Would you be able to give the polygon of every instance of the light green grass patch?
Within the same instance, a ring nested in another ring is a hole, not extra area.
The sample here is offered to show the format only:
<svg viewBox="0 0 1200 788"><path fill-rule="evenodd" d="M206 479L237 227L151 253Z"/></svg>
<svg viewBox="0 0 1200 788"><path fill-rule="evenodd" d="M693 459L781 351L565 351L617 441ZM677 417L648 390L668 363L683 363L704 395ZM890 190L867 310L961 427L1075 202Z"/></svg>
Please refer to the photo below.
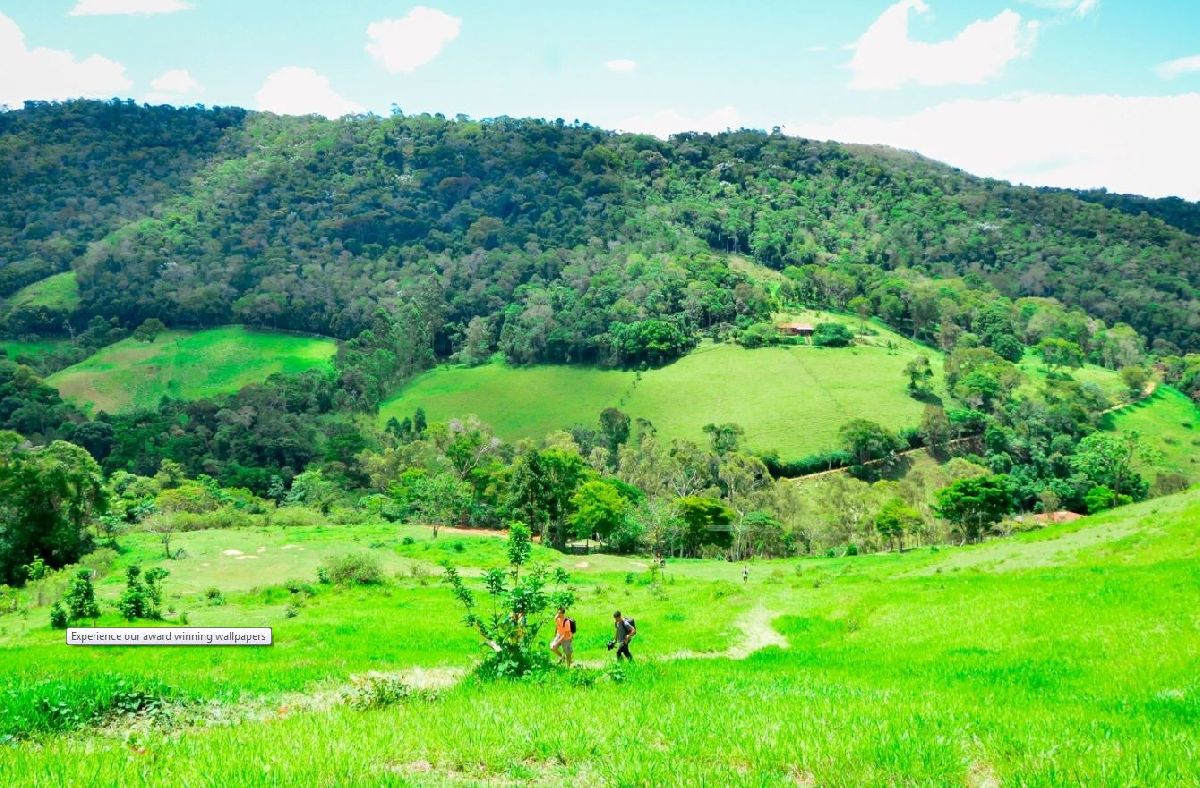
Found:
<svg viewBox="0 0 1200 788"><path fill-rule="evenodd" d="M1106 427L1122 432L1136 432L1142 444L1157 455L1151 458L1138 457L1138 470L1150 480L1159 472L1176 472L1185 474L1192 483L1200 482L1200 408L1178 389L1160 385L1151 397L1113 412L1107 419Z"/></svg>
<svg viewBox="0 0 1200 788"><path fill-rule="evenodd" d="M154 343L145 343L127 339L105 348L84 361L52 375L47 379L67 400L94 411L119 412L136 408L156 407L163 396L187 400L234 392L246 385L264 380L274 373L297 373L314 368L328 367L337 347L332 340L265 331L252 331L238 325L196 332L170 331L160 334Z"/></svg>
<svg viewBox="0 0 1200 788"><path fill-rule="evenodd" d="M526 682L462 680L432 700L411 700L368 712L338 705L314 711L288 708L292 691L317 696L368 670L396 673L408 667L469 666L480 652L445 587L406 578L377 589L340 590L324 587L290 619L283 614L291 595L276 585L230 591L226 605L210 606L182 585L183 561L168 561L167 597L197 624L274 626L277 645L270 648L68 648L45 625L45 608L0 617L0 721L35 702L46 681L85 694L115 679L161 681L183 697L218 700L232 708L256 702L267 717L229 724L156 728L145 721L124 721L102 733L48 734L7 744L0 759L0 784L80 784L105 773L116 783L438 784L534 781L593 784L849 785L902 783L939 785L1192 784L1200 735L1200 688L1196 676L1200 494L1196 491L977 546L869 556L753 562L751 583L732 582L742 566L719 561L671 561L657 589L625 569L639 558L538 554L572 566L579 600L577 656L593 665L613 659L604 649L612 607L637 617L636 663L611 678L583 669ZM464 564L492 555L501 543L493 537L444 532L433 545L427 528L366 525L178 536L203 561L211 539L273 548L284 537L313 549L355 550L382 537L412 534L411 552L461 540ZM754 611L769 611L768 624L788 642L736 659L652 659L727 648L737 636L737 623ZM126 559L149 558L141 535Z"/></svg>
<svg viewBox="0 0 1200 788"><path fill-rule="evenodd" d="M79 303L79 293L75 273L71 271L53 275L33 283L17 291L6 303L4 311L24 307L50 307L70 312L75 310Z"/></svg>
<svg viewBox="0 0 1200 788"><path fill-rule="evenodd" d="M594 426L602 409L617 406L632 417L649 419L664 439L706 440L702 428L709 423L735 422L745 429L748 448L777 451L786 458L839 448L838 429L851 418L868 418L893 429L917 426L925 405L907 395L904 368L918 353L930 357L940 388L942 355L876 325L868 325L872 332L849 348L818 348L807 345L772 347L748 350L735 345L707 343L669 366L640 373L565 366L511 367L498 362L474 368L442 367L419 377L381 408L380 419L403 418L422 406L431 420L441 420L475 414L488 423L505 439L534 438L579 424ZM833 320L860 328L857 318L816 312L787 315L791 319Z"/></svg>

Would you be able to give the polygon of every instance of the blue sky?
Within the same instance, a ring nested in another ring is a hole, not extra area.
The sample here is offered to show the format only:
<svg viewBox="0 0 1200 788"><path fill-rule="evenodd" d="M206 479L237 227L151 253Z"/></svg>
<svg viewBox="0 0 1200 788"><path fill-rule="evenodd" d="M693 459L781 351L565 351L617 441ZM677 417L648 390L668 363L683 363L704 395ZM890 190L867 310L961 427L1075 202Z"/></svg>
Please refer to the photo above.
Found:
<svg viewBox="0 0 1200 788"><path fill-rule="evenodd" d="M1200 198L1200 158L1193 140L1200 139L1200 2L1185 0L828 0L610 2L431 0L425 6L391 0L0 0L0 103L16 107L24 99L114 95L159 103L231 104L292 114L407 111L579 119L603 126L666 135L678 130L781 126L789 133L854 142L878 142L913 149L980 174L1025 182Z"/></svg>

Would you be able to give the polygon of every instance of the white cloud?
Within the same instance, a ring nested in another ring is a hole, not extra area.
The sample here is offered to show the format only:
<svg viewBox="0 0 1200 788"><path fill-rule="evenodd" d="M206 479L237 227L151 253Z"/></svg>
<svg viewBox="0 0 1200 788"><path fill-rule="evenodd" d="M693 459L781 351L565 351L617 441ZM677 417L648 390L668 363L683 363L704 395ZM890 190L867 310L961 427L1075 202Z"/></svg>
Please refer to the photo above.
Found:
<svg viewBox="0 0 1200 788"><path fill-rule="evenodd" d="M364 107L342 97L332 87L327 77L310 68L287 66L269 75L256 95L258 109L285 115L302 115L317 114L332 118L364 111Z"/></svg>
<svg viewBox="0 0 1200 788"><path fill-rule="evenodd" d="M1196 72L1200 72L1200 54L1169 60L1156 67L1156 73L1161 77L1165 79L1171 79L1186 74Z"/></svg>
<svg viewBox="0 0 1200 788"><path fill-rule="evenodd" d="M160 14L189 10L192 6L185 0L79 0L70 12L71 16L98 15Z"/></svg>
<svg viewBox="0 0 1200 788"><path fill-rule="evenodd" d="M913 150L976 174L1029 184L1077 188L1105 187L1112 191L1200 199L1200 157L1193 155L1195 140L1200 138L1200 92L1161 97L1127 97L1115 95L1067 95L1033 94L1004 99L951 101L908 115L894 118L848 117L826 124L789 124L787 133L811 138L886 145Z"/></svg>
<svg viewBox="0 0 1200 788"><path fill-rule="evenodd" d="M162 104L172 104L181 105L189 98L202 91L202 85L185 69L174 69L165 72L151 82L152 92L145 97L146 103L157 105Z"/></svg>
<svg viewBox="0 0 1200 788"><path fill-rule="evenodd" d="M605 62L605 68L611 71L621 73L627 73L635 71L638 65L636 61L628 59L615 59Z"/></svg>
<svg viewBox="0 0 1200 788"><path fill-rule="evenodd" d="M853 74L849 87L856 89L894 89L911 82L926 85L981 84L999 75L1007 63L1029 52L1037 31L1037 22L1023 23L1019 14L1006 9L992 19L973 22L950 39L934 43L915 41L909 37L908 25L911 11L924 15L931 10L924 0L901 0L883 12L854 45L849 67Z"/></svg>
<svg viewBox="0 0 1200 788"><path fill-rule="evenodd" d="M651 134L664 139L675 133L690 131L715 133L742 127L742 121L739 113L733 106L726 106L697 117L686 116L673 109L662 110L650 115L629 116L615 125L621 131Z"/></svg>
<svg viewBox="0 0 1200 788"><path fill-rule="evenodd" d="M1099 6L1100 0L1021 0L1023 2L1041 7L1062 11L1068 11L1079 17L1087 16Z"/></svg>
<svg viewBox="0 0 1200 788"><path fill-rule="evenodd" d="M368 42L365 50L382 66L391 73L410 73L437 57L445 46L460 34L462 20L439 10L418 6L401 19L386 19L370 23L367 29Z"/></svg>
<svg viewBox="0 0 1200 788"><path fill-rule="evenodd" d="M0 12L0 105L19 106L26 100L59 100L71 98L109 98L126 93L132 85L122 64L95 54L78 61L71 51L43 48L27 48L22 31L14 21Z"/></svg>

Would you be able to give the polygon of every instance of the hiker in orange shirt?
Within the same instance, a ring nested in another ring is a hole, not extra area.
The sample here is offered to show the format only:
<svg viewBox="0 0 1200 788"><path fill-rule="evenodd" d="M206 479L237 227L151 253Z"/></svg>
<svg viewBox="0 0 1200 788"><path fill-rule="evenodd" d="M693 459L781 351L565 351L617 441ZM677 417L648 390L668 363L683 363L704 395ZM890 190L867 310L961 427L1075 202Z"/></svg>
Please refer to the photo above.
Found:
<svg viewBox="0 0 1200 788"><path fill-rule="evenodd" d="M550 647L552 652L563 660L568 668L572 666L573 658L573 642L576 626L574 619L567 617L565 608L559 606L555 618L555 636Z"/></svg>

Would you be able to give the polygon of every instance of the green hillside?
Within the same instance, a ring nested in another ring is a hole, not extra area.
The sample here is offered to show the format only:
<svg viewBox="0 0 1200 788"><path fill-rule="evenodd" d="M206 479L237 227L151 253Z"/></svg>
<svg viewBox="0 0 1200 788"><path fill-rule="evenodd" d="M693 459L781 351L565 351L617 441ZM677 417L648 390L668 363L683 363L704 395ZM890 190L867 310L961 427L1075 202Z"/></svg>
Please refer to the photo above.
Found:
<svg viewBox="0 0 1200 788"><path fill-rule="evenodd" d="M940 354L877 326L853 348L820 348L806 345L749 349L727 344L706 344L672 364L640 373L565 366L511 367L497 361L480 367L442 367L422 375L381 408L380 421L408 416L422 406L432 420L475 414L488 423L505 439L539 438L552 431L580 424L592 426L604 407L618 407L633 417L651 420L661 437L702 441L704 424L734 422L746 429L745 443L756 450L777 450L784 457L794 457L838 447L838 427L855 417L874 419L893 429L917 426L925 405L906 394L903 368L916 354L925 353L940 370ZM857 325L859 321L840 316L813 312L788 315L790 319L831 320Z"/></svg>
<svg viewBox="0 0 1200 788"><path fill-rule="evenodd" d="M66 312L71 312L78 307L80 298L75 272L65 272L48 277L23 287L4 303L5 311L26 307L45 307Z"/></svg>
<svg viewBox="0 0 1200 788"><path fill-rule="evenodd" d="M1153 456L1139 458L1139 470L1151 480L1159 472L1182 473L1193 483L1200 482L1200 408L1180 391L1167 386L1159 386L1152 397L1119 410L1109 416L1106 427L1124 432L1137 432L1142 443L1153 452Z"/></svg>
<svg viewBox="0 0 1200 788"><path fill-rule="evenodd" d="M95 411L114 413L133 408L155 407L164 396L180 399L193 399L236 391L246 385L263 380L273 373L294 373L329 364L336 349L334 341L261 331L234 326L195 332L173 331L163 332L153 344L127 339L107 347L84 361L50 376L46 381L59 390L64 399Z"/></svg>
<svg viewBox="0 0 1200 788"><path fill-rule="evenodd" d="M169 624L185 614L192 626L272 626L276 645L269 648L66 648L36 602L30 615L0 612L0 643L7 669L0 678L0 736L14 736L0 761L3 784L77 784L108 773L114 782L304 783L387 784L513 783L791 785L914 783L936 785L1191 784L1199 738L1195 659L1200 643L1194 612L1200 604L1194 566L1200 555L1200 492L1191 492L980 545L850 557L757 561L743 583L740 564L711 560L669 561L660 583L638 557L561 555L539 547L536 556L570 572L578 592L575 670L552 672L537 682L474 680L463 675L483 653L477 637L463 626L449 589L428 579L447 556L474 577L503 553L499 538L451 533L430 541L428 528L365 524L179 533L182 558L164 563L154 534L129 535L127 552L100 565L101 625L125 625L112 609L126 564L165 565ZM382 585L345 589L313 582L323 556L373 554L388 572ZM607 671L613 608L636 616L635 663ZM151 712L115 712L89 723L95 708L137 708L131 698L151 705ZM364 694L401 682L426 694Z"/></svg>

